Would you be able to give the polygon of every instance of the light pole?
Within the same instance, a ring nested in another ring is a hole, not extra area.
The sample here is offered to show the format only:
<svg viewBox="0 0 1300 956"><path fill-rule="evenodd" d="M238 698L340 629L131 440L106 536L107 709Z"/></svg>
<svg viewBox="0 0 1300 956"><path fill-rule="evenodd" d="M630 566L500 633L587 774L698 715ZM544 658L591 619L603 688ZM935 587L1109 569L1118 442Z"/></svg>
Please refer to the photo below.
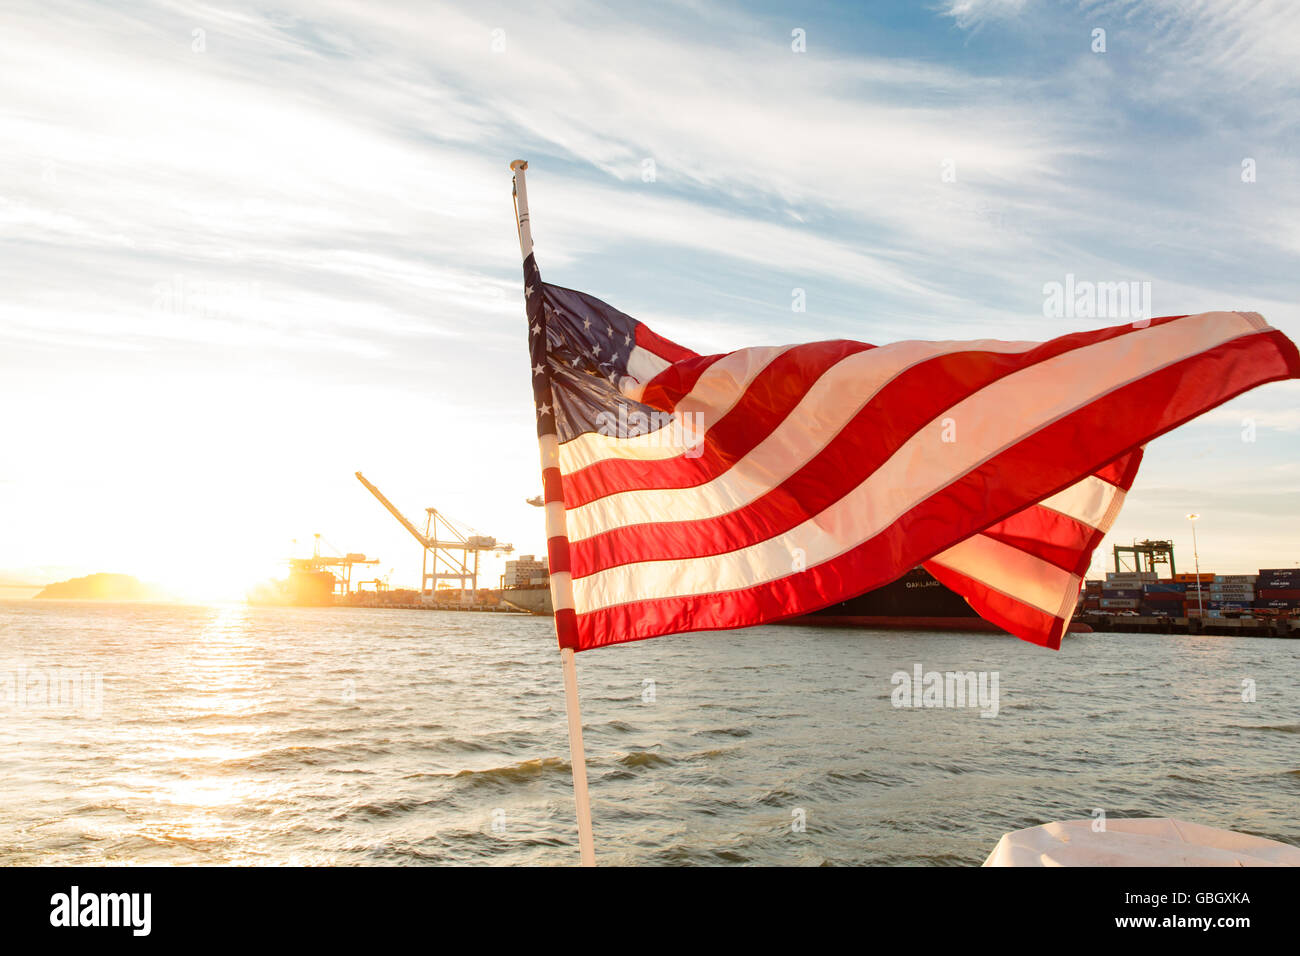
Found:
<svg viewBox="0 0 1300 956"><path fill-rule="evenodd" d="M1198 606L1201 618L1204 619L1204 613L1203 600L1199 570L1199 558L1196 539L1195 526L1195 522L1201 516L1197 513L1190 513L1185 516L1192 524L1194 559L1194 563L1196 574L1196 582L1198 601Z"/></svg>

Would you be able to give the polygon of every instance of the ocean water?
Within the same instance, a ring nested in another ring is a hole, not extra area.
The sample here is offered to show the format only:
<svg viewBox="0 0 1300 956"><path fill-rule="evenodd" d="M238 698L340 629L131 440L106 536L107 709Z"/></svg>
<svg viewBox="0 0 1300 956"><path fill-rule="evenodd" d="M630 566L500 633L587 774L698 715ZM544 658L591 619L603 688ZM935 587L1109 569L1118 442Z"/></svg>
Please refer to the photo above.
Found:
<svg viewBox="0 0 1300 956"><path fill-rule="evenodd" d="M1104 811L1109 816L1174 816L1300 844L1300 714L1296 713L1300 641L1110 634L1070 636L1059 653L997 635L822 630L772 626L732 632L674 636L578 655L598 861L606 864L979 865L1005 831ZM0 601L0 864L570 865L577 861L561 671L549 620L517 616L360 609L294 609ZM975 670L997 678L997 707L896 707L892 674Z"/></svg>

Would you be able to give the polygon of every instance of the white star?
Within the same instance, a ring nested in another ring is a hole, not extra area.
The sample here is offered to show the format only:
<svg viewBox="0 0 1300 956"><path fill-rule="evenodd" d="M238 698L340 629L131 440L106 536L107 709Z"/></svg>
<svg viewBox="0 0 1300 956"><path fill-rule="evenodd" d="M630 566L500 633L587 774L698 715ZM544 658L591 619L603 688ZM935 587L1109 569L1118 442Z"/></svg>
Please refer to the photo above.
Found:
<svg viewBox="0 0 1300 956"><path fill-rule="evenodd" d="M631 336L625 334L624 339L624 345L631 345Z"/></svg>
<svg viewBox="0 0 1300 956"><path fill-rule="evenodd" d="M526 298L530 297L534 291L533 287L531 285L526 286L525 295L526 293Z"/></svg>
<svg viewBox="0 0 1300 956"><path fill-rule="evenodd" d="M594 344L591 352L595 355L600 355L600 348L599 344Z"/></svg>
<svg viewBox="0 0 1300 956"><path fill-rule="evenodd" d="M543 403L539 409L539 414L544 416L550 413L550 407L548 403Z"/></svg>
<svg viewBox="0 0 1300 956"><path fill-rule="evenodd" d="M544 368L540 363L533 368L534 375L540 375L544 370Z"/></svg>
<svg viewBox="0 0 1300 956"><path fill-rule="evenodd" d="M589 330L591 326L591 323L589 319L584 319L584 330Z"/></svg>
<svg viewBox="0 0 1300 956"><path fill-rule="evenodd" d="M607 332L608 336L612 338L614 331L611 325L607 325Z"/></svg>
<svg viewBox="0 0 1300 956"><path fill-rule="evenodd" d="M533 335L539 334L541 330L540 324L534 324L531 331Z"/></svg>

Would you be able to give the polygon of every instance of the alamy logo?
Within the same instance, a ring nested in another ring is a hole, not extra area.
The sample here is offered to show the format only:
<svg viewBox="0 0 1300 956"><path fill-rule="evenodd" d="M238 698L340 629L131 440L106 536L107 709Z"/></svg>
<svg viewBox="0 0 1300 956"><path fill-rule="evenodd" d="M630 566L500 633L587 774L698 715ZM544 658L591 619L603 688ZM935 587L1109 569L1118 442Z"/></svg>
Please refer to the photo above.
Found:
<svg viewBox="0 0 1300 956"><path fill-rule="evenodd" d="M1149 322L1152 316L1151 295L1151 283L1147 281L1102 282L1076 281L1074 274L1068 273L1064 282L1050 281L1043 285L1043 313L1045 318L1079 318L1128 319Z"/></svg>
<svg viewBox="0 0 1300 956"><path fill-rule="evenodd" d="M68 893L56 893L51 898L50 924L55 927L131 927L135 936L149 936L151 929L151 893L81 893L78 886L73 885Z"/></svg>
<svg viewBox="0 0 1300 956"><path fill-rule="evenodd" d="M0 711L14 710L74 714L90 717L101 717L103 708L103 679L100 673L60 667L49 668L20 666L13 670L0 672Z"/></svg>
<svg viewBox="0 0 1300 956"><path fill-rule="evenodd" d="M997 717L999 705L999 672L940 672L934 671L924 672L922 664L915 663L912 674L899 670L891 676L891 683L895 685L890 701L895 708L910 707L945 707L949 708L980 707L980 717Z"/></svg>
<svg viewBox="0 0 1300 956"><path fill-rule="evenodd" d="M703 411L684 411L676 414L657 410L646 412L636 409L629 411L627 404L619 404L617 414L604 410L597 414L595 424L600 435L622 439L643 438L654 447L680 448L684 458L699 458L703 453L703 442L706 429Z"/></svg>

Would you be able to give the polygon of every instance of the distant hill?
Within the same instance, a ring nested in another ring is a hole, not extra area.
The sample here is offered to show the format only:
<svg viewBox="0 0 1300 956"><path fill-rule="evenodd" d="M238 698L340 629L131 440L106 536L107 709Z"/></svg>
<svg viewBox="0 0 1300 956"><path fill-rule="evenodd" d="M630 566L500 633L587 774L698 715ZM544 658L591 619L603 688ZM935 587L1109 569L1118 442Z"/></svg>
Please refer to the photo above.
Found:
<svg viewBox="0 0 1300 956"><path fill-rule="evenodd" d="M125 601L146 601L163 599L165 595L129 575L110 573L98 573L48 585L36 595L34 599L59 599Z"/></svg>

